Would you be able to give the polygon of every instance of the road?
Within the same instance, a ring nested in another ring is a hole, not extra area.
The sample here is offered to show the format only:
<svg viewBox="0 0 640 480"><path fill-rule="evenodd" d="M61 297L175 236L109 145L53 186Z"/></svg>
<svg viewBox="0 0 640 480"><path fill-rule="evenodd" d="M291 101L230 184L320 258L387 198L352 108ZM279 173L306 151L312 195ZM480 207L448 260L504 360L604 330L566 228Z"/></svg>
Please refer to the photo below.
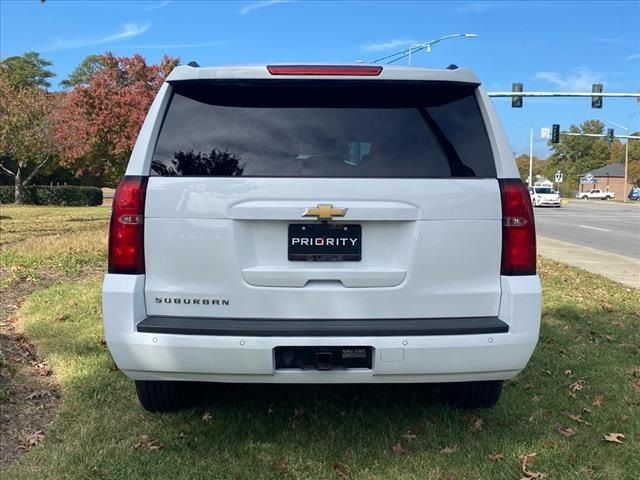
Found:
<svg viewBox="0 0 640 480"><path fill-rule="evenodd" d="M538 234L546 237L586 246L634 258L640 259L640 205L635 202L631 205L599 200L578 200L574 199L568 204L564 205L560 208L535 208L536 228Z"/></svg>

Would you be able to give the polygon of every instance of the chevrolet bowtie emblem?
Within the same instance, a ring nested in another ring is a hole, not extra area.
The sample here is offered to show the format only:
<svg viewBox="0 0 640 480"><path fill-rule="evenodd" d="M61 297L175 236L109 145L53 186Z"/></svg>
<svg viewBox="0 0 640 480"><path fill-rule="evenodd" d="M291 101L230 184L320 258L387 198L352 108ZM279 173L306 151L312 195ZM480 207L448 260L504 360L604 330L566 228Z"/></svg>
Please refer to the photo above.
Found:
<svg viewBox="0 0 640 480"><path fill-rule="evenodd" d="M301 216L308 217L316 217L319 219L331 219L334 217L344 217L347 211L347 208L333 208L333 204L318 204L316 208L307 208Z"/></svg>

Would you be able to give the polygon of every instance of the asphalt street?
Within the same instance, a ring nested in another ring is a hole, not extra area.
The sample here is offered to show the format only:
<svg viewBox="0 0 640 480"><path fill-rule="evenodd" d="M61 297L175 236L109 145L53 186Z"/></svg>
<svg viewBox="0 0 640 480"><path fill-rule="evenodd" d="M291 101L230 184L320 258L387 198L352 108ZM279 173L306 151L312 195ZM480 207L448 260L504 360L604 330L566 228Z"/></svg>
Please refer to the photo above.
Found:
<svg viewBox="0 0 640 480"><path fill-rule="evenodd" d="M590 247L597 249L630 257L640 259L640 205L637 201L629 204L598 200L573 200L560 208L551 208L541 207L535 208L536 230L538 235L554 239Z"/></svg>

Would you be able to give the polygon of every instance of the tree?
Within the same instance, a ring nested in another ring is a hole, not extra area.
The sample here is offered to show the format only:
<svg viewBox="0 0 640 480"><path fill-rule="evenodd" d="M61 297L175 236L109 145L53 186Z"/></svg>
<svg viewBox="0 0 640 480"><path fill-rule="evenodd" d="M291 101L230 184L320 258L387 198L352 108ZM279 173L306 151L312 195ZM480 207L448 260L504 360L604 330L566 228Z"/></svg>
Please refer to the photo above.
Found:
<svg viewBox="0 0 640 480"><path fill-rule="evenodd" d="M553 152L548 160L545 173L548 178L558 170L564 172L564 187L569 189L577 187L580 175L588 171L609 164L611 156L611 147L604 138L574 136L562 135L560 144L549 144ZM569 132L576 133L589 133L600 134L604 133L605 124L598 120L588 120L579 126L573 125L569 128Z"/></svg>
<svg viewBox="0 0 640 480"><path fill-rule="evenodd" d="M87 56L83 60L66 79L59 83L64 88L71 88L79 85L84 86L88 85L91 78L104 67L103 58L101 55L92 54Z"/></svg>
<svg viewBox="0 0 640 480"><path fill-rule="evenodd" d="M528 178L529 174L529 167L530 159L528 154L522 154L516 157L516 163L521 179L526 182ZM545 170L546 165L546 161L534 155L532 160L533 174L534 180L537 175L543 175Z"/></svg>
<svg viewBox="0 0 640 480"><path fill-rule="evenodd" d="M47 93L41 89L31 86L17 86L12 83L7 73L3 69L0 73L0 127L0 172L14 177L15 193L15 203L22 203L23 189L52 157L54 153L53 128L53 112L57 95Z"/></svg>
<svg viewBox="0 0 640 480"><path fill-rule="evenodd" d="M21 56L14 56L6 58L0 62L0 69L3 73L10 84L15 87L35 87L45 89L51 86L48 79L54 77L56 74L47 69L53 63L41 57L39 53L31 51Z"/></svg>
<svg viewBox="0 0 640 480"><path fill-rule="evenodd" d="M62 163L74 169L79 176L89 174L103 177L110 183L115 183L124 172L130 154L147 112L158 90L166 77L177 64L179 59L165 56L158 65L147 65L143 57L137 54L131 57L115 57L111 52L89 62L102 65L87 79L86 84L78 83L66 96L57 122L56 137Z"/></svg>
<svg viewBox="0 0 640 480"><path fill-rule="evenodd" d="M640 186L640 139L627 139L629 143L629 151L628 174L628 179L629 183ZM640 131L638 132L630 133L630 135L635 136L640 136Z"/></svg>

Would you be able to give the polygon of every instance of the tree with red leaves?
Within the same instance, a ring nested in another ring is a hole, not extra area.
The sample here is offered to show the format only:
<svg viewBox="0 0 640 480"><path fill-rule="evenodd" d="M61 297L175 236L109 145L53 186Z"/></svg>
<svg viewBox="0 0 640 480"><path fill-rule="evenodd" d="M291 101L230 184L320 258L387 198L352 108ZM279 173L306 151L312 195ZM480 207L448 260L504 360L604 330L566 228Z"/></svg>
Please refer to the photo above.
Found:
<svg viewBox="0 0 640 480"><path fill-rule="evenodd" d="M140 54L136 54L131 57L117 57L108 52L100 57L101 67L91 77L86 84L80 84L67 94L57 116L55 137L62 164L73 169L77 175L90 175L101 178L108 184L115 183L124 172L132 149L147 112L157 92L167 76L180 60L166 55L158 65L148 65Z"/></svg>

